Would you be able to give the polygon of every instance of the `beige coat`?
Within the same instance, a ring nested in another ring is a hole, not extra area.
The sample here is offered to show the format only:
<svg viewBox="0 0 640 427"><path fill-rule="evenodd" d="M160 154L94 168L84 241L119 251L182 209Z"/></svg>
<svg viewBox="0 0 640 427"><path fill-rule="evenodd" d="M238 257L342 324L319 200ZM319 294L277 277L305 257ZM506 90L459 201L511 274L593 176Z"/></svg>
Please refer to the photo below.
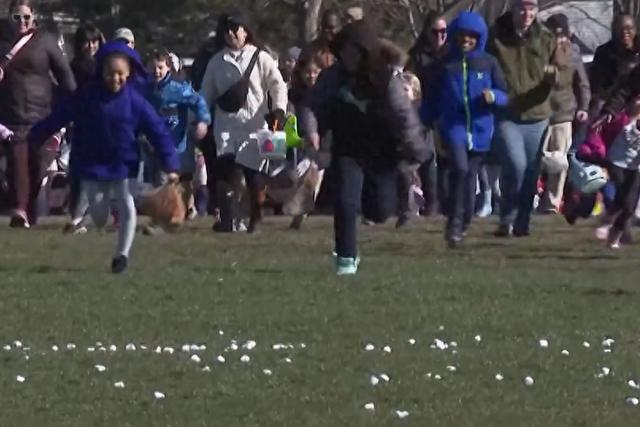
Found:
<svg viewBox="0 0 640 427"><path fill-rule="evenodd" d="M266 127L265 116L269 112L268 103L268 98L270 94L273 109L287 110L287 87L279 70L276 61L267 53L263 51L259 55L258 60L250 76L249 91L245 105L236 113L227 113L216 106L214 114L214 134L218 155L235 154L237 163L256 170L260 168L261 161L256 140L250 138L251 134ZM210 60L205 73L201 89L201 94L210 106L215 106L217 98L241 78L257 48L253 45L247 44L244 48L238 51L233 51L227 48L218 53Z"/></svg>

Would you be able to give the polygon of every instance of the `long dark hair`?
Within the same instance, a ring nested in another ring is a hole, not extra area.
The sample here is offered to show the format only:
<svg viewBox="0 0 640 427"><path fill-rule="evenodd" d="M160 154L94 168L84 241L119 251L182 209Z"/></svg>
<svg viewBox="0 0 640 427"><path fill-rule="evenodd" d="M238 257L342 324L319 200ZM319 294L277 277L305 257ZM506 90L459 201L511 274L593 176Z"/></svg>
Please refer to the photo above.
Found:
<svg viewBox="0 0 640 427"><path fill-rule="evenodd" d="M332 45L332 50L339 62L340 60L340 52L347 44L351 43L359 49L362 55L362 59L358 69L355 73L350 74L350 78L357 90L365 92L367 95L375 97L385 94L387 86L392 75L392 71L382 52L382 44L378 36L373 29L365 21L357 21L345 26L337 36Z"/></svg>
<svg viewBox="0 0 640 427"><path fill-rule="evenodd" d="M98 41L101 48L105 42L105 38L102 32L92 23L86 23L78 28L75 34L74 39L74 57L80 57L84 55L83 50L84 46L87 42Z"/></svg>
<svg viewBox="0 0 640 427"><path fill-rule="evenodd" d="M225 36L230 29L230 21L235 18L239 17L242 23L236 25L243 27L248 35L244 44L251 44L259 48L263 49L263 45L258 41L252 28L247 19L243 16L235 13L224 14L219 17L216 29L215 46L215 53L219 52L227 46Z"/></svg>
<svg viewBox="0 0 640 427"><path fill-rule="evenodd" d="M12 0L9 6L9 13L15 9L16 7L23 6L30 8L32 12L36 10L35 5L36 2L33 0Z"/></svg>

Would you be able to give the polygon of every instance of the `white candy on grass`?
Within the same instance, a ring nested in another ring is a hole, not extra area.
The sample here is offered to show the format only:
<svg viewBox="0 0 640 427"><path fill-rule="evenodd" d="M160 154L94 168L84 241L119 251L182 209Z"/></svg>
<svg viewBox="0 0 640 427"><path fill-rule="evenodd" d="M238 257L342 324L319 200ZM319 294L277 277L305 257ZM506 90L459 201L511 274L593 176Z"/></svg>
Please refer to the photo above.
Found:
<svg viewBox="0 0 640 427"><path fill-rule="evenodd" d="M68 343L66 346L67 350L71 350L70 351L75 349L76 347L77 346L73 343Z"/></svg>
<svg viewBox="0 0 640 427"><path fill-rule="evenodd" d="M534 385L534 381L533 377L529 376L526 376L523 381L526 386L530 386Z"/></svg>
<svg viewBox="0 0 640 427"><path fill-rule="evenodd" d="M390 377L387 374L383 373L379 375L380 379L385 380L383 381L388 382L390 381Z"/></svg>
<svg viewBox="0 0 640 427"><path fill-rule="evenodd" d="M26 377L22 375L17 375L16 377L16 381L20 383L24 383L26 381Z"/></svg>
<svg viewBox="0 0 640 427"><path fill-rule="evenodd" d="M452 365L448 365L447 367L446 365L446 369L450 371L450 372L454 372L458 369L456 367Z"/></svg>
<svg viewBox="0 0 640 427"><path fill-rule="evenodd" d="M217 357L217 361L220 363L225 363L225 359L222 355L218 355Z"/></svg>
<svg viewBox="0 0 640 427"><path fill-rule="evenodd" d="M373 344L369 343L364 347L365 351L371 351L375 350L375 346Z"/></svg>
<svg viewBox="0 0 640 427"><path fill-rule="evenodd" d="M131 343L129 343L125 346L125 350L128 351L135 351L136 349L136 348L135 344Z"/></svg>
<svg viewBox="0 0 640 427"><path fill-rule="evenodd" d="M629 380L627 383L629 387L636 389L640 389L640 385L635 381L633 380Z"/></svg>
<svg viewBox="0 0 640 427"><path fill-rule="evenodd" d="M627 397L625 400L625 401L628 405L637 406L640 402L640 400L636 397Z"/></svg>
<svg viewBox="0 0 640 427"><path fill-rule="evenodd" d="M269 369L263 369L263 374L267 376L271 376L272 375L272 371Z"/></svg>
<svg viewBox="0 0 640 427"><path fill-rule="evenodd" d="M196 363L200 363L201 362L201 358L196 354L193 354L190 358L190 360Z"/></svg>
<svg viewBox="0 0 640 427"><path fill-rule="evenodd" d="M474 338L474 340L478 343L482 341L482 339L481 335L476 335Z"/></svg>
<svg viewBox="0 0 640 427"><path fill-rule="evenodd" d="M588 348L590 348L590 343L588 341L584 341L583 343L583 347Z"/></svg>
<svg viewBox="0 0 640 427"><path fill-rule="evenodd" d="M57 352L59 349L60 348L56 345L54 345L51 347L52 351Z"/></svg>
<svg viewBox="0 0 640 427"><path fill-rule="evenodd" d="M116 352L117 350L117 346L112 344L112 345L109 346L109 351L112 352Z"/></svg>
<svg viewBox="0 0 640 427"><path fill-rule="evenodd" d="M98 364L93 367L99 372L103 372L107 370L107 368L103 365Z"/></svg>
<svg viewBox="0 0 640 427"><path fill-rule="evenodd" d="M256 346L256 342L253 340L248 340L242 347L245 349L250 350L254 349Z"/></svg>
<svg viewBox="0 0 640 427"><path fill-rule="evenodd" d="M121 389L125 388L125 383L122 381L118 381L113 384L115 388L119 388Z"/></svg>
<svg viewBox="0 0 640 427"><path fill-rule="evenodd" d="M162 349L162 352L167 354L172 355L174 352L175 351L173 347L171 347L167 346Z"/></svg>
<svg viewBox="0 0 640 427"><path fill-rule="evenodd" d="M569 354L570 354L568 350L564 349L561 352L562 355L569 356Z"/></svg>
<svg viewBox="0 0 640 427"><path fill-rule="evenodd" d="M391 347L387 345L387 347L386 345L383 349L383 352L387 353L391 353Z"/></svg>
<svg viewBox="0 0 640 427"><path fill-rule="evenodd" d="M498 381L502 381L504 378L503 374L499 373L498 372L495 376L495 379Z"/></svg>
<svg viewBox="0 0 640 427"><path fill-rule="evenodd" d="M375 404L373 402L369 402L364 405L364 409L368 411L375 411Z"/></svg>
<svg viewBox="0 0 640 427"><path fill-rule="evenodd" d="M159 400L163 400L166 397L164 393L159 391L154 391L154 395L155 399Z"/></svg>
<svg viewBox="0 0 640 427"><path fill-rule="evenodd" d="M202 369L203 372L210 372L211 370L212 369L208 366L204 366Z"/></svg>
<svg viewBox="0 0 640 427"><path fill-rule="evenodd" d="M409 416L409 412L408 411L400 410L396 410L395 413L398 418L403 419Z"/></svg>
<svg viewBox="0 0 640 427"><path fill-rule="evenodd" d="M408 342L410 345L414 345L416 344L416 340L414 338L410 338L408 341Z"/></svg>
<svg viewBox="0 0 640 427"><path fill-rule="evenodd" d="M250 362L250 356L249 356L245 354L240 357L240 361L243 363L247 363Z"/></svg>
<svg viewBox="0 0 640 427"><path fill-rule="evenodd" d="M542 348L548 348L549 346L549 341L546 339L540 339L539 342L539 346Z"/></svg>

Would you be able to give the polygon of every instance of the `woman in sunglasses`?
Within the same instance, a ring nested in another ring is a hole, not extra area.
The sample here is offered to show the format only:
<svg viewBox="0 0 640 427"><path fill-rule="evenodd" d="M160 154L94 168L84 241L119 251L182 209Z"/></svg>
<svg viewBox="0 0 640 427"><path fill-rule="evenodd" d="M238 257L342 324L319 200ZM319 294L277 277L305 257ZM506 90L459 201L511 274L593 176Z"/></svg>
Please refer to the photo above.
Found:
<svg viewBox="0 0 640 427"><path fill-rule="evenodd" d="M425 18L422 32L409 52L409 61L405 70L413 72L419 78L423 94L427 95L427 89L431 86L429 82L430 70L439 59L443 58L447 49L447 22L444 16L434 11L430 11ZM422 165L419 172L425 198L425 206L421 213L427 216L437 214L439 209L444 208L445 193L446 184L445 157L439 156ZM436 131L428 131L428 137L433 140L438 138Z"/></svg>
<svg viewBox="0 0 640 427"><path fill-rule="evenodd" d="M55 38L39 30L36 25L34 4L33 0L13 0L10 5L9 16L14 37L0 45L0 53L3 59L3 77L0 83L0 121L8 126L14 133L14 137L8 147L8 172L12 212L10 226L28 229L36 220L36 205L35 201L41 182L40 157L35 149L29 147L26 139L32 126L50 113L54 86L51 74L55 77L59 88L69 93L76 89L76 83L69 65L58 46Z"/></svg>

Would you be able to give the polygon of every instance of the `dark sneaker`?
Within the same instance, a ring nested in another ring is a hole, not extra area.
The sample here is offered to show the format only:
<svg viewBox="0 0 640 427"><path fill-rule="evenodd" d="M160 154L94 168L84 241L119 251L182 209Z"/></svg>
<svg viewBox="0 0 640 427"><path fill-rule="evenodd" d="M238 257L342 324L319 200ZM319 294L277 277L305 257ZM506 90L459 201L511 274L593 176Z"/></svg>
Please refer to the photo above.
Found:
<svg viewBox="0 0 640 427"><path fill-rule="evenodd" d="M234 231L233 226L230 227L226 226L221 222L215 222L212 228L214 232L219 233L233 233Z"/></svg>
<svg viewBox="0 0 640 427"><path fill-rule="evenodd" d="M292 230L300 230L304 219L304 215L297 215L293 217L293 218L289 228Z"/></svg>
<svg viewBox="0 0 640 427"><path fill-rule="evenodd" d="M128 263L128 259L126 256L122 255L117 255L119 256L114 257L112 261L111 269L113 274L119 274L123 272L127 269Z"/></svg>
<svg viewBox="0 0 640 427"><path fill-rule="evenodd" d="M523 237L529 237L530 235L530 230L527 228L514 228L513 231L513 236L516 237L520 238Z"/></svg>
<svg viewBox="0 0 640 427"><path fill-rule="evenodd" d="M513 235L513 226L509 224L509 225L502 224L504 225L500 225L494 234L495 237L506 238L512 237Z"/></svg>
<svg viewBox="0 0 640 427"><path fill-rule="evenodd" d="M410 222L410 218L409 215L404 214L400 214L398 218L395 226L397 229L401 228L405 226Z"/></svg>
<svg viewBox="0 0 640 427"><path fill-rule="evenodd" d="M26 229L30 229L30 225L28 220L22 216L18 215L15 216L11 218L9 226L12 228Z"/></svg>
<svg viewBox="0 0 640 427"><path fill-rule="evenodd" d="M447 238L448 247L451 249L455 249L460 247L464 241L464 237L460 234L453 234Z"/></svg>

